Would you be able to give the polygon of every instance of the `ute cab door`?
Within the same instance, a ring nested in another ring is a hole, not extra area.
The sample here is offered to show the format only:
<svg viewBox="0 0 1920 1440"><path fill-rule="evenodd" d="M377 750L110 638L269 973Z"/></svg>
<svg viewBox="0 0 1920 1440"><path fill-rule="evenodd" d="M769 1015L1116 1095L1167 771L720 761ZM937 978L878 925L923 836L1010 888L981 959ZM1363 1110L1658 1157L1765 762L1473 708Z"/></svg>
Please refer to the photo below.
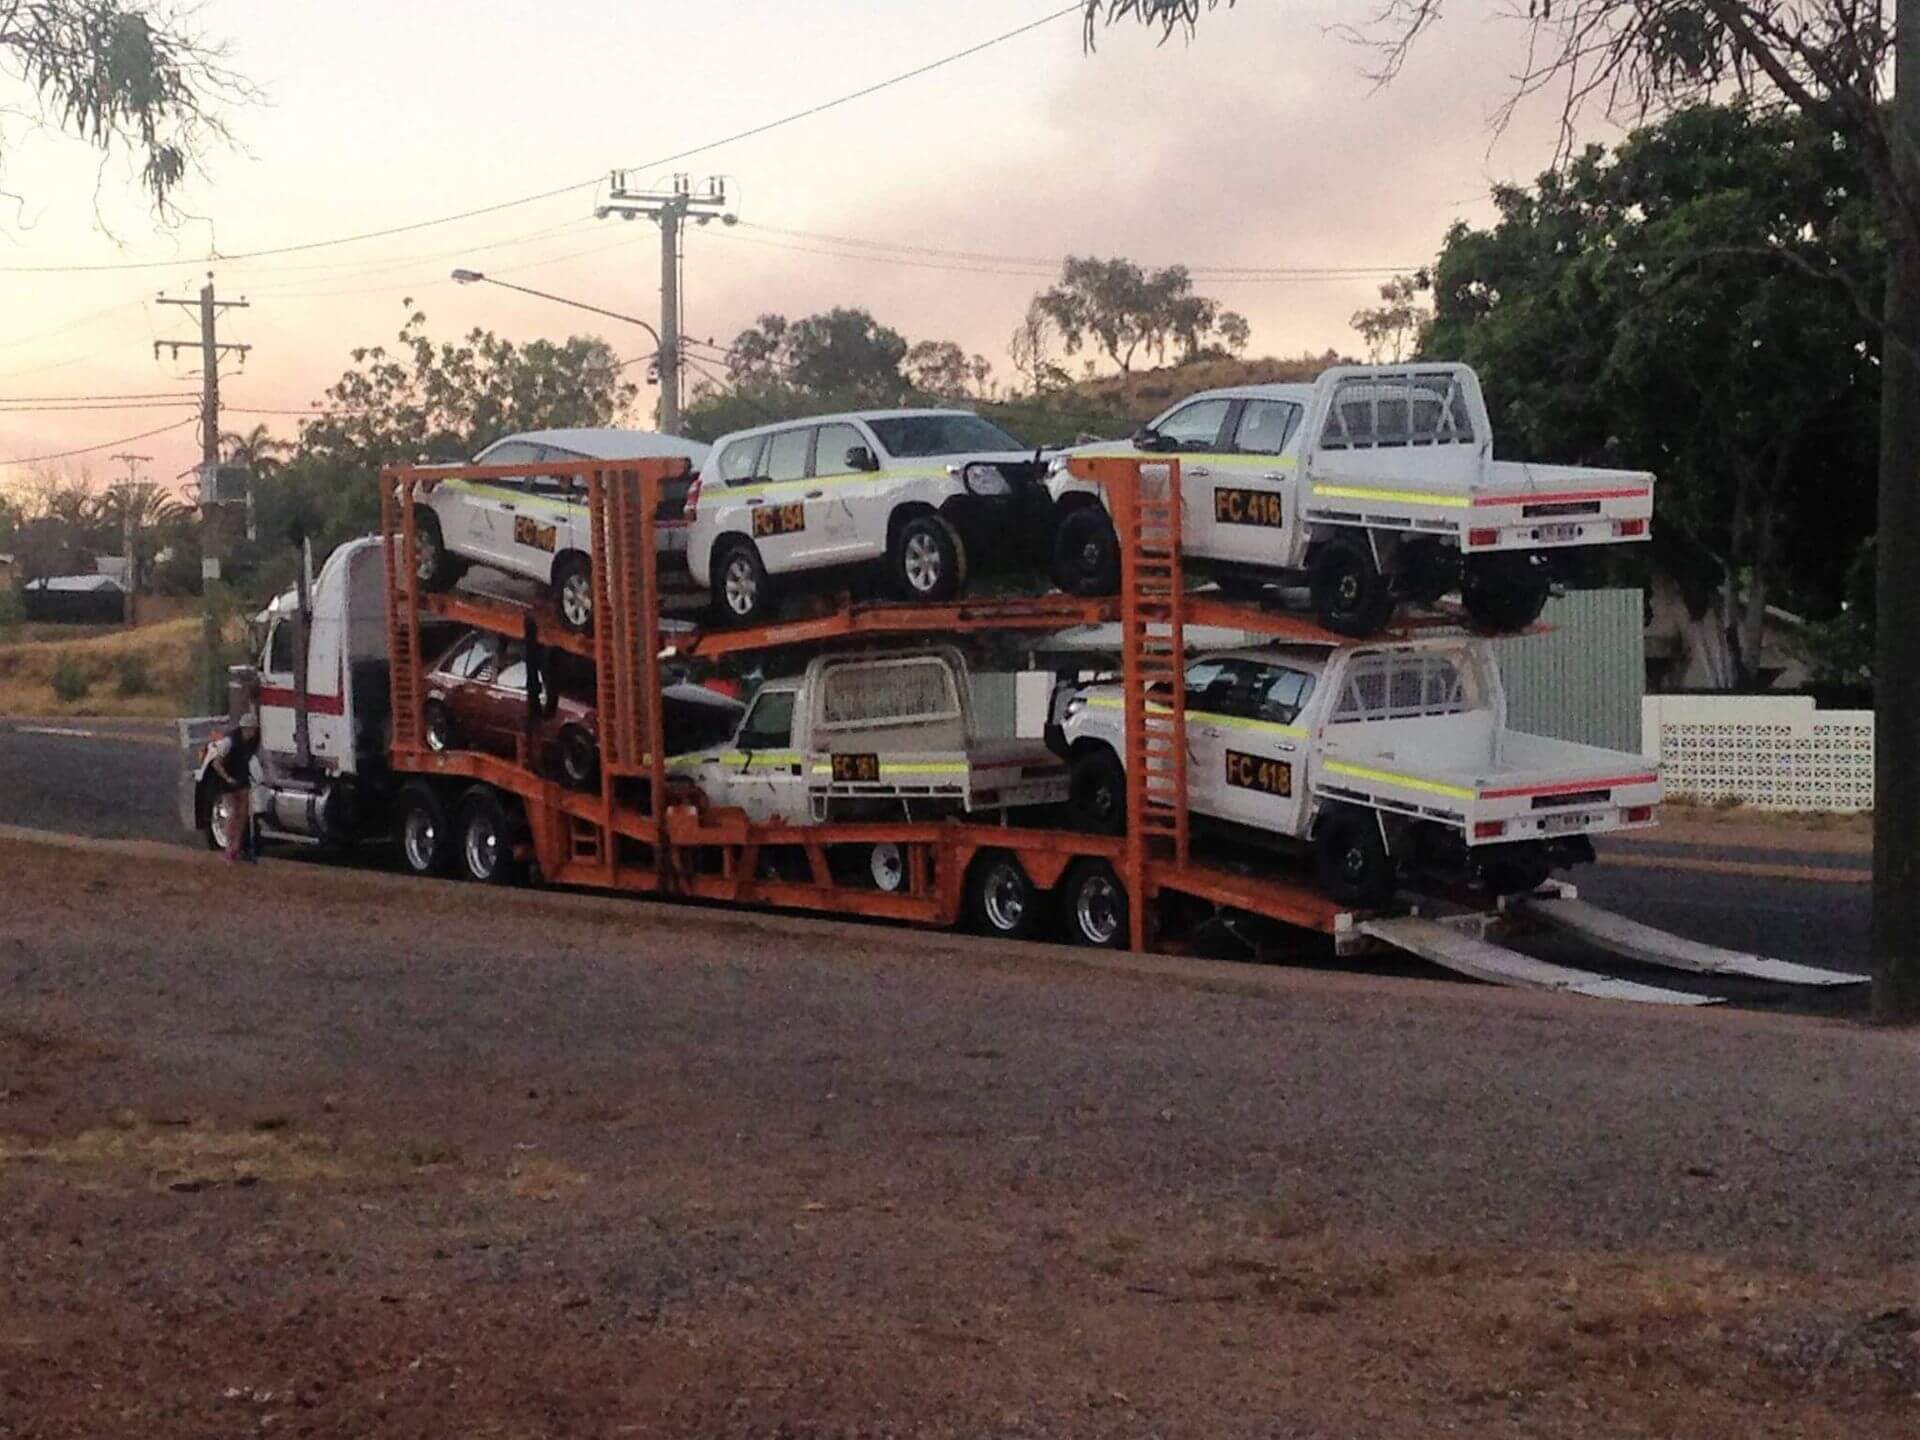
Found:
<svg viewBox="0 0 1920 1440"><path fill-rule="evenodd" d="M1206 557L1213 556L1213 487L1227 424L1236 401L1220 397L1194 399L1176 408L1152 426L1159 443L1157 449L1141 458L1152 459L1164 455L1179 459L1181 471L1183 553Z"/></svg>
<svg viewBox="0 0 1920 1440"><path fill-rule="evenodd" d="M736 734L734 751L724 761L732 772L728 786L732 798L755 822L782 821L799 824L809 820L808 785L803 758L794 747L795 712L800 693L793 686L764 686L749 707Z"/></svg>
<svg viewBox="0 0 1920 1440"><path fill-rule="evenodd" d="M1231 695L1238 680L1238 670L1232 660L1204 658L1189 663L1184 675L1188 761L1188 790L1190 807L1209 815L1223 815L1222 778L1224 771L1225 725L1231 706Z"/></svg>
<svg viewBox="0 0 1920 1440"><path fill-rule="evenodd" d="M1315 687L1315 676L1278 662L1237 661L1241 674L1227 702L1222 724L1220 768L1216 776L1219 800L1218 816L1276 834L1299 835L1303 823L1307 793L1307 731L1297 722Z"/></svg>
<svg viewBox="0 0 1920 1440"><path fill-rule="evenodd" d="M1211 559L1271 567L1288 565L1291 551L1290 532L1297 523L1298 487L1297 461L1293 453L1303 408L1294 402L1253 397L1239 402L1230 422L1223 456L1211 466L1210 489L1204 522L1212 527L1206 554Z"/></svg>

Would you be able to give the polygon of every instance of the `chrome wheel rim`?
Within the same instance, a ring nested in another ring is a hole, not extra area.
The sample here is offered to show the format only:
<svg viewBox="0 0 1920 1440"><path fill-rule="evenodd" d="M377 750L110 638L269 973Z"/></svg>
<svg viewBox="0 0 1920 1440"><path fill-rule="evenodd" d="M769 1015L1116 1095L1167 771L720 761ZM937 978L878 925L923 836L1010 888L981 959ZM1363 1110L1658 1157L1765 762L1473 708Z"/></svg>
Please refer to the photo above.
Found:
<svg viewBox="0 0 1920 1440"><path fill-rule="evenodd" d="M904 856L899 845L892 842L885 842L873 846L869 856L869 869L875 888L885 893L896 893L902 889L906 878Z"/></svg>
<svg viewBox="0 0 1920 1440"><path fill-rule="evenodd" d="M1089 877L1079 888L1076 900L1076 919L1083 936L1096 945L1110 944L1119 934L1122 922L1119 887L1105 875Z"/></svg>
<svg viewBox="0 0 1920 1440"><path fill-rule="evenodd" d="M419 873L429 873L434 869L438 844L437 826L431 813L423 807L410 811L403 828L403 843L409 867Z"/></svg>
<svg viewBox="0 0 1920 1440"><path fill-rule="evenodd" d="M500 837L491 823L476 820L468 826L465 843L466 859L470 873L477 879L488 880L496 873L500 854Z"/></svg>
<svg viewBox="0 0 1920 1440"><path fill-rule="evenodd" d="M215 799L209 808L209 835L219 848L224 849L230 844L231 828L232 799L230 795L222 794Z"/></svg>
<svg viewBox="0 0 1920 1440"><path fill-rule="evenodd" d="M1008 933L1019 928L1027 910L1027 887L1023 877L1010 863L996 864L989 875L984 890L984 908L989 922L997 930Z"/></svg>
<svg viewBox="0 0 1920 1440"><path fill-rule="evenodd" d="M592 617L592 598L588 575L584 572L576 570L568 574L561 588L560 599L562 614L569 624L577 628L584 628Z"/></svg>
<svg viewBox="0 0 1920 1440"><path fill-rule="evenodd" d="M918 593L926 593L939 585L942 575L942 555L936 537L924 531L918 531L906 539L903 551L903 570L909 586Z"/></svg>
<svg viewBox="0 0 1920 1440"><path fill-rule="evenodd" d="M736 554L727 563L724 579L724 595L729 611L738 616L745 616L752 613L758 602L758 578L750 560L745 554Z"/></svg>

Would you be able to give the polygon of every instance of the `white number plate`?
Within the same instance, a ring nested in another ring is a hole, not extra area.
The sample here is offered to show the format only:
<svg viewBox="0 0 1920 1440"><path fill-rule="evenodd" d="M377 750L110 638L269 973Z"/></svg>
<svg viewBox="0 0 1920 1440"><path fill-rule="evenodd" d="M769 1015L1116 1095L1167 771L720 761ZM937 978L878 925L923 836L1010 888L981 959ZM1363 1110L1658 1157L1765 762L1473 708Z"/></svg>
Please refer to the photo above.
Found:
<svg viewBox="0 0 1920 1440"><path fill-rule="evenodd" d="M1562 523L1542 525L1536 528L1535 534L1541 542L1552 543L1561 543L1578 539L1582 532L1582 528L1579 524Z"/></svg>
<svg viewBox="0 0 1920 1440"><path fill-rule="evenodd" d="M1542 828L1544 833L1557 833L1578 830L1599 822L1601 816L1585 812L1576 812L1550 815L1543 818Z"/></svg>

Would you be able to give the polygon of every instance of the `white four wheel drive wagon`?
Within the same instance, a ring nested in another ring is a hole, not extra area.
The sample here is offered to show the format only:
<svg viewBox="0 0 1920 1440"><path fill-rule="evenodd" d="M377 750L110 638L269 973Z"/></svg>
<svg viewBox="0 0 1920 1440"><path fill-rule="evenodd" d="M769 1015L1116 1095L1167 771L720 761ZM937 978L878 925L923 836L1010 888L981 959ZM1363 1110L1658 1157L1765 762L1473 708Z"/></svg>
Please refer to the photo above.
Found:
<svg viewBox="0 0 1920 1440"><path fill-rule="evenodd" d="M958 595L971 571L1017 559L1045 534L1044 459L987 420L969 411L922 409L840 414L754 428L717 440L686 503L691 524L686 557L694 582L710 590L716 619L733 624L763 623L773 615L780 591L878 568L887 587L898 598L930 604Z"/></svg>
<svg viewBox="0 0 1920 1440"><path fill-rule="evenodd" d="M591 628L593 591L590 579L591 528L585 483L575 478L539 474L540 462L677 458L688 461L688 475L664 485L656 517L657 546L663 559L677 561L687 551L686 503L694 469L706 458L709 448L699 442L647 432L610 428L531 431L498 440L475 457L474 465L527 466L527 472L480 480L448 480L434 487L416 509L419 580L431 592L454 586L470 565L477 564L549 586L564 625L581 633Z"/></svg>
<svg viewBox="0 0 1920 1440"><path fill-rule="evenodd" d="M1496 460L1487 410L1475 372L1454 362L1331 368L1312 384L1258 385L1204 392L1177 403L1125 444L1084 447L1073 454L1177 457L1180 466L1182 553L1194 570L1209 574L1230 597L1255 598L1270 584L1307 582L1319 622L1340 634L1366 638L1386 628L1401 600L1425 606L1456 590L1477 627L1494 631L1523 630L1536 619L1550 592L1555 556L1577 548L1646 540L1653 510L1653 476L1640 472ZM1057 506L1053 569L1060 588L1084 595L1114 594L1120 586L1119 545L1098 485L1070 473L1064 457L1056 460L1047 487Z"/></svg>

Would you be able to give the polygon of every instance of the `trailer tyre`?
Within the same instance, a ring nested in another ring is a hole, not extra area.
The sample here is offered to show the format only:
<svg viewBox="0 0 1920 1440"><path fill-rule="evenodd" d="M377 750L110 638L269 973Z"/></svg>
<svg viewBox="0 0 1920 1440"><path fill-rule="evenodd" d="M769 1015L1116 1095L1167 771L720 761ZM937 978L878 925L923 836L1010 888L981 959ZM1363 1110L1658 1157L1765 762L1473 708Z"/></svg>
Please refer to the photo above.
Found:
<svg viewBox="0 0 1920 1440"><path fill-rule="evenodd" d="M1074 760L1069 778L1069 812L1075 827L1089 833L1115 835L1124 832L1126 821L1126 779L1123 764L1111 749L1103 745L1088 750Z"/></svg>
<svg viewBox="0 0 1920 1440"><path fill-rule="evenodd" d="M411 783L404 787L399 798L399 831L401 858L411 872L425 876L444 876L452 870L454 859L454 838L444 805L431 787L421 783Z"/></svg>
<svg viewBox="0 0 1920 1440"><path fill-rule="evenodd" d="M952 599L961 590L965 572L963 544L953 526L938 514L913 515L898 526L888 550L888 574L897 598L924 604Z"/></svg>
<svg viewBox="0 0 1920 1440"><path fill-rule="evenodd" d="M1070 512L1062 521L1056 534L1052 567L1054 581L1062 591L1079 596L1095 597L1116 594L1120 588L1121 568L1118 539L1106 510L1100 505L1084 505Z"/></svg>
<svg viewBox="0 0 1920 1440"><path fill-rule="evenodd" d="M717 621L728 624L749 625L764 623L772 618L776 600L773 584L753 542L735 538L715 555L712 570L712 609Z"/></svg>
<svg viewBox="0 0 1920 1440"><path fill-rule="evenodd" d="M1551 593L1551 565L1546 556L1534 551L1474 556L1466 561L1461 595L1471 620L1480 628L1497 632L1523 631L1538 619Z"/></svg>
<svg viewBox="0 0 1920 1440"><path fill-rule="evenodd" d="M1076 943L1096 948L1123 949L1129 945L1129 904L1125 889L1111 864L1102 858L1079 861L1069 872L1063 889L1070 938Z"/></svg>
<svg viewBox="0 0 1920 1440"><path fill-rule="evenodd" d="M447 551L439 521L434 511L425 507L415 507L416 575L421 588L430 593L445 591L453 586L465 571L466 565Z"/></svg>
<svg viewBox="0 0 1920 1440"><path fill-rule="evenodd" d="M967 891L968 917L971 927L981 934L1010 939L1025 939L1038 929L1045 896L1035 886L1017 859L1006 851L987 851L977 858L969 873Z"/></svg>
<svg viewBox="0 0 1920 1440"><path fill-rule="evenodd" d="M1366 909L1377 909L1391 901L1397 885L1396 865L1388 851L1377 817L1368 810L1345 806L1333 808L1321 820L1316 837L1317 870L1321 888L1338 903Z"/></svg>
<svg viewBox="0 0 1920 1440"><path fill-rule="evenodd" d="M1318 619L1327 628L1340 634L1363 638L1380 632L1392 616L1394 601L1389 583L1376 564L1369 544L1363 536L1341 534L1323 543L1309 566L1311 594Z"/></svg>
<svg viewBox="0 0 1920 1440"><path fill-rule="evenodd" d="M512 823L506 808L489 787L477 786L467 792L460 807L459 830L459 855L464 875L477 883L489 885L507 885L517 881L517 867L513 856L514 834Z"/></svg>

